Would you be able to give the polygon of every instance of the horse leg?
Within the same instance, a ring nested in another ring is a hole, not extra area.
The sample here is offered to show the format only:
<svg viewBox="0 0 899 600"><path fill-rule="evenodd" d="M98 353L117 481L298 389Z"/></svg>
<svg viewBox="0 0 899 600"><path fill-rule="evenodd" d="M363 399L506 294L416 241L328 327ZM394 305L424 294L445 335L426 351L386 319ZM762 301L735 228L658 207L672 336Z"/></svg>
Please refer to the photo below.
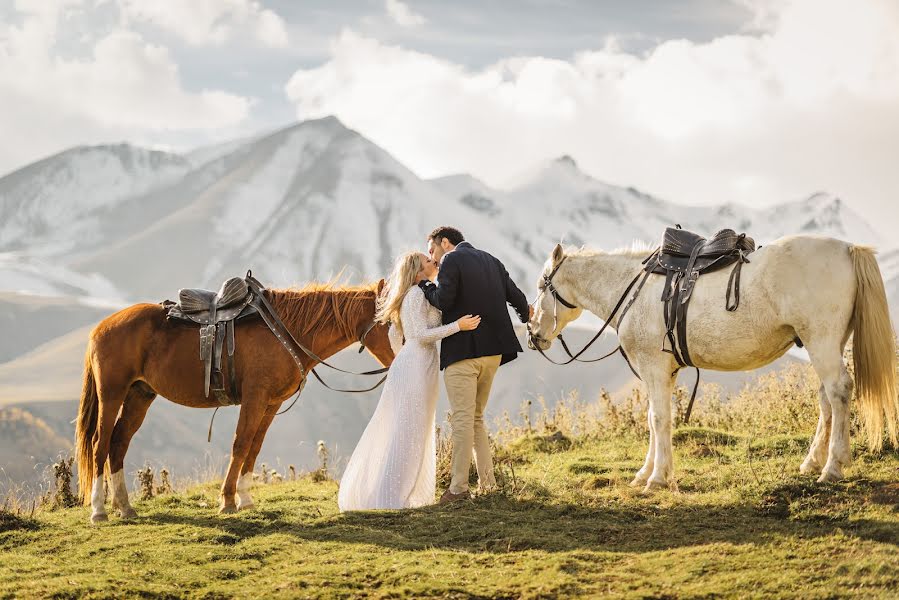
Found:
<svg viewBox="0 0 899 600"><path fill-rule="evenodd" d="M235 500L238 480L242 466L250 452L255 435L264 418L267 405L261 398L244 393L242 396L244 400L241 406L228 470L221 491L221 502L220 513L233 513L237 511Z"/></svg>
<svg viewBox="0 0 899 600"><path fill-rule="evenodd" d="M91 498L92 513L91 518L91 523L97 523L109 520L105 508L104 469L109 453L112 434L119 411L122 406L130 384L103 381L101 372L100 383L98 387L99 409L96 437L93 450L94 456L94 477Z"/></svg>
<svg viewBox="0 0 899 600"><path fill-rule="evenodd" d="M819 390L819 418L815 435L807 455L800 467L800 474L808 474L820 472L827 458L830 435L832 416L832 410L829 398L826 393L825 387L822 383Z"/></svg>
<svg viewBox="0 0 899 600"><path fill-rule="evenodd" d="M653 423L653 418L652 405L650 404L647 410L647 417L649 433L649 444L645 460L643 465L629 485L632 487L639 487L641 488L645 486L653 470L655 455L655 435Z"/></svg>
<svg viewBox="0 0 899 600"><path fill-rule="evenodd" d="M839 344L828 344L823 351L814 345L808 348L812 364L819 376L829 401L832 415L827 461L817 482L828 482L837 481L843 478L843 467L850 463L849 429L849 404L853 389L853 383L843 362Z"/></svg>
<svg viewBox="0 0 899 600"><path fill-rule="evenodd" d="M641 369L641 375L645 370L651 410L652 427L654 431L655 453L652 473L645 486L644 493L648 493L656 489L667 488L673 480L672 426L671 399L675 379L675 375L661 368L653 370L647 369Z"/></svg>
<svg viewBox="0 0 899 600"><path fill-rule="evenodd" d="M123 469L124 459L132 438L141 425L150 406L156 395L149 387L139 382L132 385L127 394L122 409L122 413L115 425L112 435L109 457L111 489L112 495L112 506L120 511L122 518L134 518L138 516L130 504Z"/></svg>
<svg viewBox="0 0 899 600"><path fill-rule="evenodd" d="M238 481L237 492L237 506L238 510L247 510L255 508L254 503L249 491L251 487L255 464L257 458L268 430L277 412L279 405L270 405L267 409L264 417L258 428L254 437L250 451L242 466L241 475Z"/></svg>

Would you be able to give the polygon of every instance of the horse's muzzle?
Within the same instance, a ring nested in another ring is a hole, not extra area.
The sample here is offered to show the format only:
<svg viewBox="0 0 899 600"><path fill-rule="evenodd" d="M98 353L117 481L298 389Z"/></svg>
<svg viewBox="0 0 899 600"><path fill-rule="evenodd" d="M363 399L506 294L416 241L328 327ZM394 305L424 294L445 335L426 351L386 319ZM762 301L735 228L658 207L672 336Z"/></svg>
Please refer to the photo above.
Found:
<svg viewBox="0 0 899 600"><path fill-rule="evenodd" d="M540 337L532 334L528 338L528 348L532 350L542 350L544 351L549 349L551 345L551 342Z"/></svg>

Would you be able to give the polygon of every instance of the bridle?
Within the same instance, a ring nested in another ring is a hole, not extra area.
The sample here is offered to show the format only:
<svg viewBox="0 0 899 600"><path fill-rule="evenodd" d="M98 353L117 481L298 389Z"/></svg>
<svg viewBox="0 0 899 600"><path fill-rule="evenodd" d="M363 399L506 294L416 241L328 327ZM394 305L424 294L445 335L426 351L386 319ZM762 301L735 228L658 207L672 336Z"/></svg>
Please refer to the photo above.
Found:
<svg viewBox="0 0 899 600"><path fill-rule="evenodd" d="M367 326L359 337L358 341L360 345L358 352L360 355L366 348L365 339L367 335L371 332L378 323L376 320L372 320L372 322Z"/></svg>
<svg viewBox="0 0 899 600"><path fill-rule="evenodd" d="M599 339L619 310L633 287L642 273L638 273L628 285L613 310L600 329L588 343L576 354L572 353L561 333L556 336L570 359L564 362L557 362L545 354L539 343L549 342L533 333L530 322L528 324L528 334L532 345L544 358L557 365L566 365L575 362L589 363L598 362L620 352L636 375L637 375L620 345L607 354L595 359L583 359L579 357ZM570 309L581 308L565 299L559 292L553 283L553 279L568 257L564 256L548 275L543 274L543 286L534 302L535 307L547 290L553 297L553 332L558 328L558 305L561 304ZM619 319L619 324L624 315L633 303L642 286L642 282Z"/></svg>
<svg viewBox="0 0 899 600"><path fill-rule="evenodd" d="M548 274L543 274L543 285L533 303L536 307L548 289L553 298L553 332L558 328L558 306L560 303L567 308L572 309L578 309L576 305L566 300L558 291L553 283L553 278L565 261L567 257L563 257L559 264ZM548 341L534 335L530 329L530 323L528 323L528 332L531 340Z"/></svg>

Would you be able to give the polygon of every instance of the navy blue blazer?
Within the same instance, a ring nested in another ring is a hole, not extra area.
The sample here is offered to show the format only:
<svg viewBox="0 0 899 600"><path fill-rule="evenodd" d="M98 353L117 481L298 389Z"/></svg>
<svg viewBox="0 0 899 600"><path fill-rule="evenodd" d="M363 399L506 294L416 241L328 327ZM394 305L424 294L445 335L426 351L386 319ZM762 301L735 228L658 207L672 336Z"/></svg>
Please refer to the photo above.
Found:
<svg viewBox="0 0 899 600"><path fill-rule="evenodd" d="M501 355L503 364L515 359L522 349L509 317L507 303L513 307L524 324L529 320L529 307L526 297L511 279L504 265L489 253L475 248L468 242L461 242L454 250L443 257L437 279L437 286L425 280L419 284L431 304L442 311L443 324L451 323L468 314L480 316L482 320L478 329L457 333L441 341L441 370L458 361L486 356Z"/></svg>

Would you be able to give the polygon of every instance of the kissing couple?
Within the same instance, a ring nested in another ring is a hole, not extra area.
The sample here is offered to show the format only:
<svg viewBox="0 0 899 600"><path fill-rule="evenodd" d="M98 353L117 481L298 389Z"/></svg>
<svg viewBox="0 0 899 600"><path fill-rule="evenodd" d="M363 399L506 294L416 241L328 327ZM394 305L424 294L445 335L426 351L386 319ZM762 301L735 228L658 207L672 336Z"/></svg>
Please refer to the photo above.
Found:
<svg viewBox="0 0 899 600"><path fill-rule="evenodd" d="M494 377L500 365L515 359L522 350L509 317L507 302L526 324L534 311L499 259L465 241L461 231L451 227L438 227L428 237L428 255L412 252L399 256L379 304L376 321L391 324L389 335L396 357L390 369L377 407L352 455L339 485L338 504L340 511L413 508L434 503L436 487L435 413L439 393L438 370L442 370L449 400L452 435L451 484L439 501L445 503L469 498L469 469L474 451L479 488L486 491L496 487L488 435L483 419Z"/></svg>

